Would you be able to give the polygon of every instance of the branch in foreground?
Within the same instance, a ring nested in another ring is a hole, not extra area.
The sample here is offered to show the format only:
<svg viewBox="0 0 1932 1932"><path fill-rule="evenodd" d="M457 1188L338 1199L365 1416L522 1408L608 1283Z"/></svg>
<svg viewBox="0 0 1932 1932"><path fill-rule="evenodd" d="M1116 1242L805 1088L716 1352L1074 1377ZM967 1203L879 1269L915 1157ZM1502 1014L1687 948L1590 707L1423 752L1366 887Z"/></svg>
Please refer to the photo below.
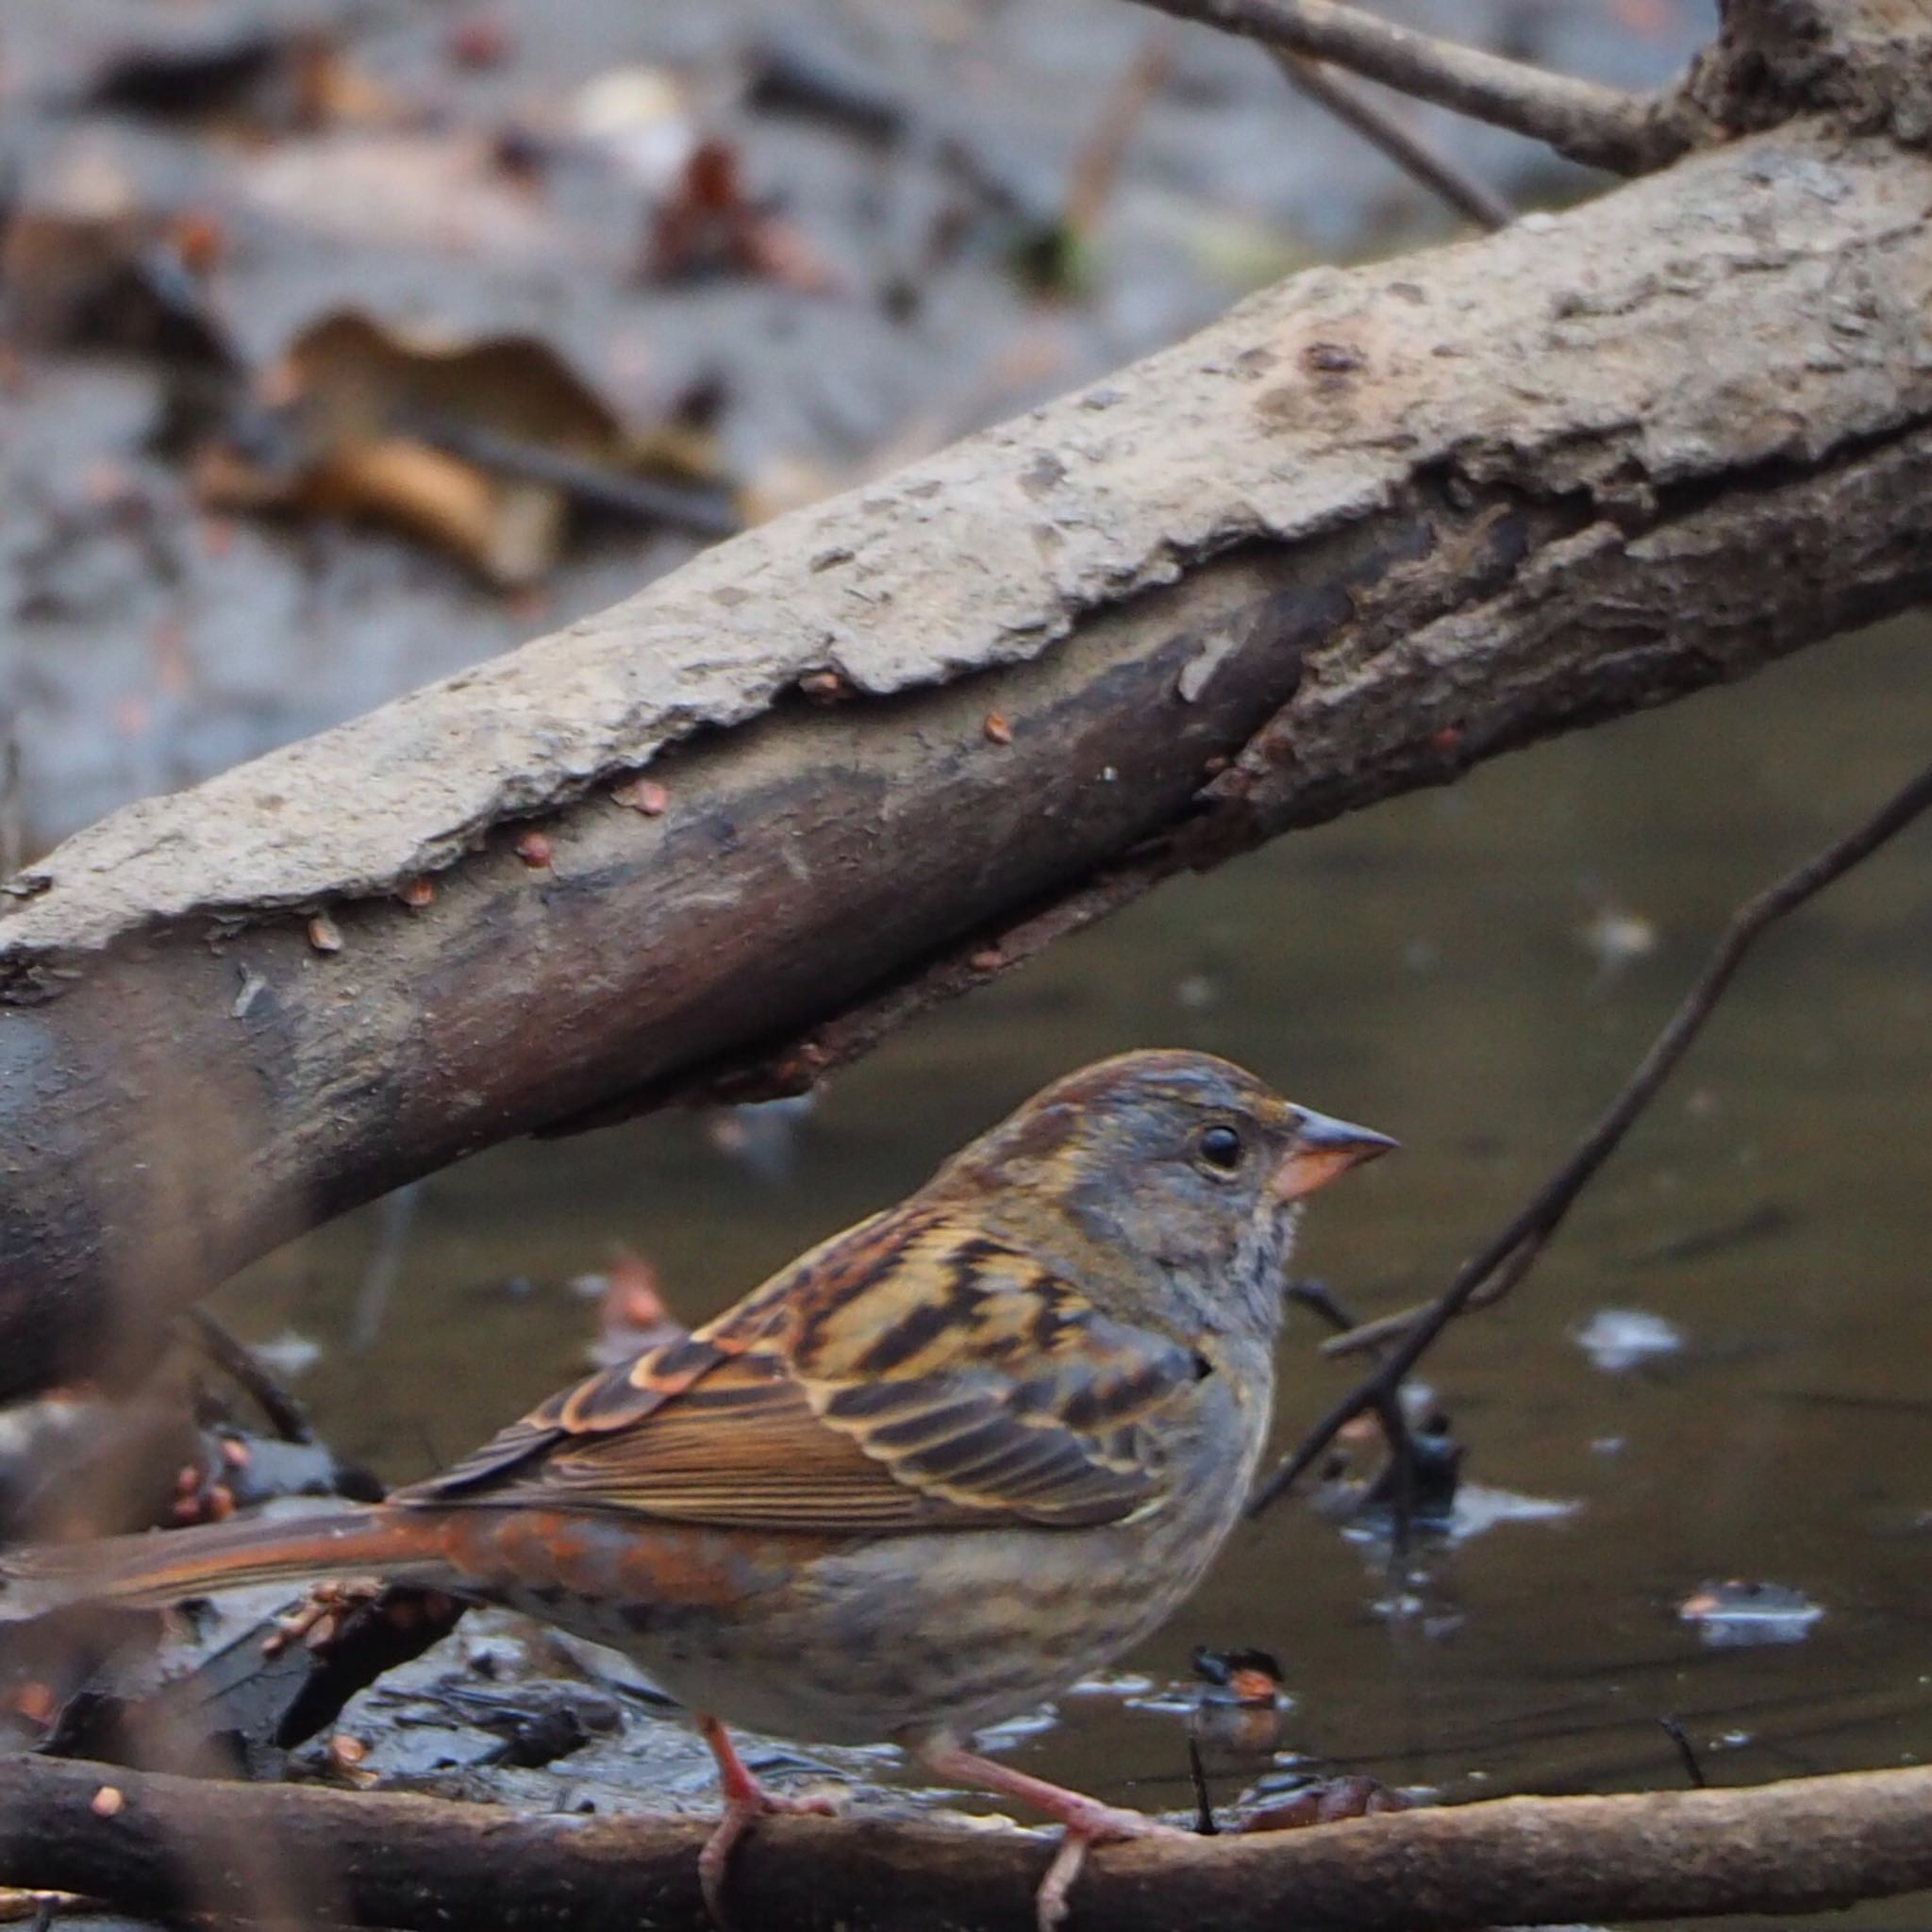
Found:
<svg viewBox="0 0 1932 1932"><path fill-rule="evenodd" d="M1175 1924L1209 1924L1232 1932L1455 1932L1492 1924L1813 1911L1932 1888L1932 1770L1918 1768L1802 1779L1753 1789L1598 1797L1515 1798L1285 1832L1131 1843L1096 1852L1074 1892L1072 1931L1169 1932ZM0 1761L0 1884L80 1891L133 1909L265 1917L264 1878L276 1888L267 1905L402 1932L443 1932L448 1925L513 1923L525 1932L709 1932L695 1876L703 1819L528 1815L433 1799L207 1782L25 1757ZM1032 1890L1052 1851L1049 1838L858 1818L764 1820L733 1857L734 1905L741 1924L929 1932L938 1900L949 1927L1032 1932Z"/></svg>
<svg viewBox="0 0 1932 1932"><path fill-rule="evenodd" d="M1462 1268L1436 1300L1358 1327L1324 1344L1324 1354L1376 1347L1399 1335L1402 1341L1317 1424L1258 1490L1248 1508L1257 1515L1289 1489L1354 1417L1371 1408L1386 1412L1403 1380L1449 1324L1466 1311L1500 1302L1528 1272L1582 1192L1656 1095L1707 1021L1754 942L1765 930L1848 873L1932 807L1932 768L1928 766L1857 825L1745 903L1734 914L1702 973L1618 1094L1565 1161L1515 1218Z"/></svg>
<svg viewBox="0 0 1932 1932"><path fill-rule="evenodd" d="M1670 110L1673 96L1647 98L1436 39L1331 0L1142 0L1161 11L1256 41L1271 48L1331 63L1405 92L1544 142L1579 162L1628 176L1652 171L1680 158L1692 144L1688 131Z"/></svg>
<svg viewBox="0 0 1932 1932"><path fill-rule="evenodd" d="M1507 201L1387 112L1378 102L1318 62L1277 47L1274 57L1291 86L1356 131L1410 176L1469 220L1491 231L1508 225L1515 212Z"/></svg>

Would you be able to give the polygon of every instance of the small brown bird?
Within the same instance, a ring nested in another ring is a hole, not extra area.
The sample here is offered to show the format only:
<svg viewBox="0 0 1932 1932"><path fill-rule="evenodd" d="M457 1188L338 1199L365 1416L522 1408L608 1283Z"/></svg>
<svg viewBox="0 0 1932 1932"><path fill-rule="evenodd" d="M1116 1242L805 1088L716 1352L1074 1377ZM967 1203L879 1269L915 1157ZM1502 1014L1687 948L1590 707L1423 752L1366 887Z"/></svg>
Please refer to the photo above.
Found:
<svg viewBox="0 0 1932 1932"><path fill-rule="evenodd" d="M368 1572L517 1608L626 1652L692 1712L718 1760L725 1810L699 1862L707 1901L720 1919L730 1847L758 1815L797 1807L762 1790L730 1745L725 1721L802 1740L899 1743L941 1778L977 1785L1060 1820L1066 1834L1038 1896L1041 1926L1058 1923L1088 1844L1172 1829L972 1753L974 1730L1027 1710L1153 1632L1190 1592L1237 1520L1268 1432L1285 1268L1302 1197L1393 1142L1290 1104L1236 1065L1198 1053L1149 1050L1105 1061L1059 1080L950 1160L912 1197L812 1249L709 1324L563 1391L464 1460L377 1506L292 1522L241 1522L21 1555L0 1567L0 1615L24 1615L85 1597L154 1605L238 1584Z"/></svg>

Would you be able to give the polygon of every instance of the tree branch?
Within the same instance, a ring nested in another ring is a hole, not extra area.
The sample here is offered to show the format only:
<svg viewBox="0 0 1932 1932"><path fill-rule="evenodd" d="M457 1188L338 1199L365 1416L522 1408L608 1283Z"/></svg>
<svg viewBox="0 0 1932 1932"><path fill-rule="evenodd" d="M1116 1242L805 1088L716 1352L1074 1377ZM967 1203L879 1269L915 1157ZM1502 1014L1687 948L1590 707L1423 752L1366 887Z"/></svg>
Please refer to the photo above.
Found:
<svg viewBox="0 0 1932 1932"><path fill-rule="evenodd" d="M1514 1798L1284 1832L1130 1843L1095 1852L1074 1891L1072 1931L1165 1932L1184 1923L1240 1932L1459 1932L1491 1924L1819 1911L1932 1887L1932 1772L1922 1768L1800 1779L1766 1787L1606 1797ZM0 1759L0 1884L77 1891L143 1912L208 1912L247 1919L305 1907L315 1918L426 1932L459 1924L512 1923L525 1932L697 1932L708 1926L696 1881L696 1853L709 1827L699 1818L528 1815L426 1798L216 1783L43 1758ZM928 1932L936 1908L960 1932L1031 1932L1034 1889L1051 1853L1050 1839L891 1820L763 1820L733 1857L733 1904L742 1924Z"/></svg>
<svg viewBox="0 0 1932 1932"><path fill-rule="evenodd" d="M1277 47L1273 56L1292 87L1354 129L1410 176L1476 225L1491 230L1507 226L1515 214L1507 201L1391 115L1377 101L1316 61Z"/></svg>
<svg viewBox="0 0 1932 1932"><path fill-rule="evenodd" d="M1651 172L1681 157L1694 144L1674 95L1647 98L1436 39L1332 0L1141 0L1160 11L1258 42L1268 47L1338 66L1404 92L1537 140L1577 161L1626 176Z"/></svg>

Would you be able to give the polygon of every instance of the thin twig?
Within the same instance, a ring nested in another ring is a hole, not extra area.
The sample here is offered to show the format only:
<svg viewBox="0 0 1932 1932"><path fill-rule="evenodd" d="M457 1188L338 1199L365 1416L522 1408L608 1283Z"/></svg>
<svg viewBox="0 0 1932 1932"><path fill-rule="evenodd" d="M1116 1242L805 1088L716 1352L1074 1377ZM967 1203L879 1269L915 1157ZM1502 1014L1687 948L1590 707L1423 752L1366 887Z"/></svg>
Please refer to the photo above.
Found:
<svg viewBox="0 0 1932 1932"><path fill-rule="evenodd" d="M1076 154L1062 217L1065 229L1077 238L1096 231L1112 194L1123 162L1150 102L1166 81L1172 67L1174 29L1164 26L1148 33L1108 95L1094 128Z"/></svg>
<svg viewBox="0 0 1932 1932"><path fill-rule="evenodd" d="M1508 225L1515 212L1507 201L1398 120L1369 93L1318 62L1277 46L1272 56L1294 89L1355 130L1397 166L1467 219L1489 230Z"/></svg>
<svg viewBox="0 0 1932 1932"><path fill-rule="evenodd" d="M1658 1717L1657 1722L1674 1746L1692 1789L1707 1789L1707 1779L1695 1751L1680 1721L1669 1714Z"/></svg>
<svg viewBox="0 0 1932 1932"><path fill-rule="evenodd" d="M409 419L408 426L429 444L493 474L558 490L583 509L627 522L669 525L708 541L739 534L744 522L728 491L717 485L675 481L623 472L603 463L447 417L426 414Z"/></svg>
<svg viewBox="0 0 1932 1932"><path fill-rule="evenodd" d="M189 1307L182 1317L204 1353L254 1400L278 1437L286 1442L308 1444L314 1441L314 1433L304 1405L275 1379L258 1357L209 1312L197 1305Z"/></svg>
<svg viewBox="0 0 1932 1932"><path fill-rule="evenodd" d="M1480 1252L1465 1263L1440 1296L1401 1317L1407 1330L1395 1347L1329 1410L1261 1486L1248 1507L1257 1515L1288 1490L1355 1416L1374 1407L1379 1412L1439 1334L1482 1294L1491 1303L1521 1278L1587 1186L1662 1086L1710 1015L1755 941L1763 931L1842 876L1932 807L1932 767L1925 768L1866 820L1738 908L1698 978L1611 1104L1537 1194ZM1390 1323L1376 1324L1376 1341L1387 1339Z"/></svg>
<svg viewBox="0 0 1932 1932"><path fill-rule="evenodd" d="M1191 1782L1196 1805L1195 1832L1201 1836L1215 1836L1219 1834L1219 1827L1214 1816L1208 1778L1198 1741L1191 1735L1186 1740Z"/></svg>
<svg viewBox="0 0 1932 1932"><path fill-rule="evenodd" d="M1652 98L1564 75L1424 35L1333 0L1142 0L1158 10L1349 70L1414 96L1543 142L1572 158L1621 175L1645 174L1676 158L1692 144L1688 131L1666 110L1670 96Z"/></svg>

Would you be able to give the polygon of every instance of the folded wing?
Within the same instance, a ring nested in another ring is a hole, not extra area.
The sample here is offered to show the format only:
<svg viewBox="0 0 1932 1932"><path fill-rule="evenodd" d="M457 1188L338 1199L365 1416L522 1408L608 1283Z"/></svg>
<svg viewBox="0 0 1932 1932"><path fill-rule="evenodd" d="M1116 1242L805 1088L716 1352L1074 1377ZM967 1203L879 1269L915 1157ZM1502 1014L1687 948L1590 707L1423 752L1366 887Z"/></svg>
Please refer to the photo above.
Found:
<svg viewBox="0 0 1932 1932"><path fill-rule="evenodd" d="M934 1213L908 1209L874 1219L818 1248L702 1330L568 1389L453 1469L395 1497L407 1505L517 1504L626 1511L657 1519L759 1530L869 1535L1019 1522L1067 1526L1120 1520L1162 1493L1164 1464L1145 1424L1198 1378L1195 1356L1169 1338L1110 1319L1032 1257Z"/></svg>

